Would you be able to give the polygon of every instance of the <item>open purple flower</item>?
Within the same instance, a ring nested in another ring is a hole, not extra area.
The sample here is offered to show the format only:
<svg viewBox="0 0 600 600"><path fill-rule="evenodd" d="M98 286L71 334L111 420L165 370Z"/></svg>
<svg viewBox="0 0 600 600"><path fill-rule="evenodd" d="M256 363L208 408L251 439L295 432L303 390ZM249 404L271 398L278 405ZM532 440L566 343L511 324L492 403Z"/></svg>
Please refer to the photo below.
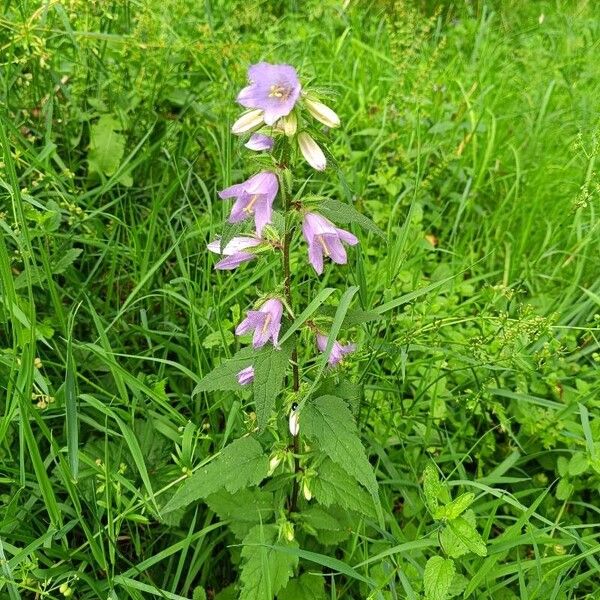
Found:
<svg viewBox="0 0 600 600"><path fill-rule="evenodd" d="M254 379L254 369L252 365L248 367L243 369L237 373L237 380L240 385L246 385L252 383Z"/></svg>
<svg viewBox="0 0 600 600"><path fill-rule="evenodd" d="M247 108L260 109L264 111L264 122L268 125L273 125L278 119L287 115L292 111L300 95L301 87L295 68L289 65L261 62L251 66L248 71L248 78L251 84L242 89L237 98L238 103Z"/></svg>
<svg viewBox="0 0 600 600"><path fill-rule="evenodd" d="M279 333L283 311L283 303L278 299L274 298L268 300L262 304L258 310L254 310L248 311L246 318L239 324L235 331L236 335L242 335L254 329L253 344L254 349L264 346L271 339L274 346L277 346Z"/></svg>
<svg viewBox="0 0 600 600"><path fill-rule="evenodd" d="M328 364L333 367L340 363L343 360L344 356L355 351L356 349L356 345L351 343L349 344L343 345L336 340L333 345L328 360ZM327 346L328 336L319 332L316 337L317 345L320 352L325 352Z"/></svg>
<svg viewBox="0 0 600 600"><path fill-rule="evenodd" d="M253 133L244 147L254 151L271 151L274 145L274 141L272 137L259 133Z"/></svg>
<svg viewBox="0 0 600 600"><path fill-rule="evenodd" d="M233 185L219 192L219 196L223 199L235 197L236 201L228 219L230 223L236 223L244 220L254 214L256 233L260 236L265 225L271 222L272 212L272 205L278 191L278 182L277 177L273 172L264 171L257 174L240 184Z"/></svg>
<svg viewBox="0 0 600 600"><path fill-rule="evenodd" d="M303 223L303 234L309 248L309 261L319 275L323 273L323 256L329 257L334 262L338 264L347 264L347 255L343 243L354 245L358 244L358 240L352 233L336 227L333 223L318 213L310 212L305 215Z"/></svg>
<svg viewBox="0 0 600 600"><path fill-rule="evenodd" d="M239 236L232 239L221 249L221 239L214 240L207 245L208 250L226 257L216 263L215 268L221 270L231 270L236 268L241 264L253 260L257 256L252 252L249 249L259 245L264 241L259 238L246 236Z"/></svg>

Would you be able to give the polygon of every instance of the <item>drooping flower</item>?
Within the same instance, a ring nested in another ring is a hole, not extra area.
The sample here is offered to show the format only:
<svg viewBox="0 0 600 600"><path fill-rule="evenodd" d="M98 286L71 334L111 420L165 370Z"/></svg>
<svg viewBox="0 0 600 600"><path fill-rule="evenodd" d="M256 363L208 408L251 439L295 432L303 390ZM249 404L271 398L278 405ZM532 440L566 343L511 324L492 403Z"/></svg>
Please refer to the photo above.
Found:
<svg viewBox="0 0 600 600"><path fill-rule="evenodd" d="M355 351L357 346L353 343L342 345L339 341L335 340L328 358L328 364L333 367L340 363L343 360L344 356ZM325 352L327 347L328 336L319 332L316 337L317 345L320 352Z"/></svg>
<svg viewBox="0 0 600 600"><path fill-rule="evenodd" d="M290 434L294 437L298 435L299 431L299 423L298 404L293 402L289 416L289 428Z"/></svg>
<svg viewBox="0 0 600 600"><path fill-rule="evenodd" d="M265 225L271 223L272 211L272 205L278 191L278 182L277 177L273 172L265 171L257 174L241 184L233 185L219 192L219 196L223 199L235 197L236 201L228 219L230 223L236 223L254 215L257 234L260 236Z"/></svg>
<svg viewBox="0 0 600 600"><path fill-rule="evenodd" d="M347 264L347 255L343 243L354 245L358 244L358 240L352 233L336 227L333 223L318 213L310 212L305 215L303 223L303 234L308 246L309 261L318 274L322 274L323 270L323 256L329 257L334 262L338 264Z"/></svg>
<svg viewBox="0 0 600 600"><path fill-rule="evenodd" d="M256 128L264 122L264 115L262 110L251 110L244 114L234 122L231 129L232 133L238 135Z"/></svg>
<svg viewBox="0 0 600 600"><path fill-rule="evenodd" d="M295 68L289 65L261 62L251 66L248 71L248 78L251 84L242 89L237 98L238 103L247 108L264 110L264 122L268 125L273 125L278 119L287 115L292 111L300 95L301 87Z"/></svg>
<svg viewBox="0 0 600 600"><path fill-rule="evenodd" d="M271 339L274 346L277 346L279 333L283 311L283 306L282 301L276 298L272 298L263 303L258 310L254 310L248 311L246 318L239 324L235 331L236 335L242 335L250 331L254 330L253 341L253 346L255 349L263 346Z"/></svg>
<svg viewBox="0 0 600 600"><path fill-rule="evenodd" d="M274 140L269 136L262 134L258 133L254 133L245 145L245 147L251 150L256 151L271 151L274 145Z"/></svg>
<svg viewBox="0 0 600 600"><path fill-rule="evenodd" d="M237 380L240 385L246 385L254 381L254 369L252 365L248 367L243 369L237 373Z"/></svg>
<svg viewBox="0 0 600 600"><path fill-rule="evenodd" d="M247 262L256 258L256 254L248 250L259 245L264 241L259 238L246 236L239 236L232 239L221 249L221 239L214 240L207 245L208 250L226 257L216 263L215 268L221 270L231 270L236 268L242 263Z"/></svg>
<svg viewBox="0 0 600 600"><path fill-rule="evenodd" d="M309 134L305 132L301 132L298 136L298 143L302 154L306 161L317 171L322 171L326 168L327 162L326 158L321 148Z"/></svg>
<svg viewBox="0 0 600 600"><path fill-rule="evenodd" d="M331 108L320 102L307 97L304 100L304 104L312 116L320 122L330 128L335 128L340 126L340 120L338 116Z"/></svg>

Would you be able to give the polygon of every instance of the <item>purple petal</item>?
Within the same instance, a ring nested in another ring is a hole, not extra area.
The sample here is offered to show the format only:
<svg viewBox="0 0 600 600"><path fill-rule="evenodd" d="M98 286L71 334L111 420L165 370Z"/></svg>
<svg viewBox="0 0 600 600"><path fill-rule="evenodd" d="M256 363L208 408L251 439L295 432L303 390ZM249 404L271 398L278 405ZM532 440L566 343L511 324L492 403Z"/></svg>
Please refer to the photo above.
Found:
<svg viewBox="0 0 600 600"><path fill-rule="evenodd" d="M321 245L317 242L311 241L308 245L308 251L309 261L315 270L317 274L321 275L323 272L323 249Z"/></svg>
<svg viewBox="0 0 600 600"><path fill-rule="evenodd" d="M235 184L228 187L218 193L218 194L221 199L224 199L238 196L244 192L244 184Z"/></svg>
<svg viewBox="0 0 600 600"><path fill-rule="evenodd" d="M316 337L317 346L320 352L324 352L325 351L327 346L328 336L321 333L318 333Z"/></svg>
<svg viewBox="0 0 600 600"><path fill-rule="evenodd" d="M257 257L253 254L243 252L239 252L228 256L215 264L215 269L222 270L231 270L236 268L245 262L247 262L252 260Z"/></svg>
<svg viewBox="0 0 600 600"><path fill-rule="evenodd" d="M340 239L336 236L323 236L326 237L326 243L329 250L329 255L332 261L338 264L347 264L347 256L346 251Z"/></svg>
<svg viewBox="0 0 600 600"><path fill-rule="evenodd" d="M250 383L254 380L254 367L250 366L245 368L238 372L237 377L238 383L241 385L246 385Z"/></svg>
<svg viewBox="0 0 600 600"><path fill-rule="evenodd" d="M236 223L242 221L248 217L248 213L244 209L247 205L249 201L249 197L245 194L243 194L237 198L232 208L228 221L231 223ZM260 235L261 231L256 234Z"/></svg>
<svg viewBox="0 0 600 600"><path fill-rule="evenodd" d="M248 311L246 318L238 325L235 331L236 335L242 335L246 333L251 330L262 327L264 323L266 318L265 314L259 311Z"/></svg>
<svg viewBox="0 0 600 600"><path fill-rule="evenodd" d="M261 235L265 225L272 223L272 204L273 200L269 201L265 196L255 203L254 211L256 231L258 235Z"/></svg>
<svg viewBox="0 0 600 600"><path fill-rule="evenodd" d="M351 233L347 231L340 228L336 228L337 233L340 239L344 242L350 245L357 245L359 242L358 238Z"/></svg>
<svg viewBox="0 0 600 600"><path fill-rule="evenodd" d="M269 136L258 133L253 134L245 145L245 147L251 150L256 151L271 151L274 145L274 140Z"/></svg>

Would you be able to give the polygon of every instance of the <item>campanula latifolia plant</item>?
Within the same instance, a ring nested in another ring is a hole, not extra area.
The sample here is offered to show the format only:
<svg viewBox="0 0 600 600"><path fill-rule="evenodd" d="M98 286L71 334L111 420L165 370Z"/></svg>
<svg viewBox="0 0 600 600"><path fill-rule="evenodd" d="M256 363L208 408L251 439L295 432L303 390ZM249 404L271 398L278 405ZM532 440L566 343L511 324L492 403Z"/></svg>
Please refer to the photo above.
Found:
<svg viewBox="0 0 600 600"><path fill-rule="evenodd" d="M261 261L272 266L262 291L252 301L234 331L245 347L206 376L196 388L196 394L225 390L236 392L248 399L248 390L252 390L253 411L249 404L245 429L217 455L210 458L177 490L163 512L180 510L201 498L224 520L229 521L232 534L242 542L239 587L242 599L274 597L307 568L299 559L298 548L319 548L322 552L370 524L382 524L383 518L375 475L360 441L353 414L357 407L357 387L344 377L358 349L351 332L352 319L359 311L349 309L356 287L343 290L327 287L307 298L302 290L319 289L318 280L312 288L306 284L323 277L329 268L329 281L344 281L333 271L347 264L360 247L358 238L344 227L355 223L377 232L375 225L348 203L312 193L314 172L334 173L325 143L341 123L337 114L321 101L317 93L303 85L294 66L262 62L248 68L249 84L238 93L237 102L247 110L233 123L232 130L241 140L249 177L218 192L230 214L221 236L208 243L208 250L222 257L213 266L219 271L255 268Z"/></svg>

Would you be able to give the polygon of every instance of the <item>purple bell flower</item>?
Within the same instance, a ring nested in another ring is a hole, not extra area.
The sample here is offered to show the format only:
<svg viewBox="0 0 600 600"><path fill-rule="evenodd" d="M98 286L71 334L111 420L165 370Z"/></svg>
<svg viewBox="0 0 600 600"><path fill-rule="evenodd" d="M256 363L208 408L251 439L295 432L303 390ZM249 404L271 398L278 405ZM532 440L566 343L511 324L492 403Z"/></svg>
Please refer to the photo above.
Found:
<svg viewBox="0 0 600 600"><path fill-rule="evenodd" d="M208 250L226 257L216 263L215 268L221 270L231 270L236 268L241 264L252 260L257 257L254 253L246 251L249 249L259 245L264 241L259 238L246 236L240 236L232 238L221 250L221 243L220 239L215 240L207 245Z"/></svg>
<svg viewBox="0 0 600 600"><path fill-rule="evenodd" d="M271 151L274 145L274 141L272 137L262 134L258 133L254 133L249 139L245 146L247 148L254 151Z"/></svg>
<svg viewBox="0 0 600 600"><path fill-rule="evenodd" d="M237 380L240 385L246 385L252 383L254 379L254 369L252 365L248 367L243 369L237 373Z"/></svg>
<svg viewBox="0 0 600 600"><path fill-rule="evenodd" d="M343 345L336 340L333 345L328 360L328 364L332 367L336 366L343 360L344 356L355 351L356 349L356 345L351 343L349 344ZM325 352L327 346L328 336L319 332L316 337L317 345L320 352Z"/></svg>
<svg viewBox="0 0 600 600"><path fill-rule="evenodd" d="M237 198L228 219L229 223L236 223L244 220L254 214L257 235L261 236L264 225L271 223L273 202L278 192L278 182L277 177L273 172L264 171L257 174L240 184L233 185L219 192L219 197L224 199L233 197Z"/></svg>
<svg viewBox="0 0 600 600"><path fill-rule="evenodd" d="M238 103L247 108L260 109L264 111L264 122L268 125L273 125L278 119L287 115L292 111L300 95L301 87L295 68L289 65L261 62L251 66L248 71L248 78L251 84L242 89L237 98Z"/></svg>
<svg viewBox="0 0 600 600"><path fill-rule="evenodd" d="M345 230L338 228L330 221L318 213L310 212L305 215L303 223L303 235L308 245L309 261L318 274L322 274L323 270L323 256L329 257L334 262L338 264L347 264L347 255L343 243L354 245L358 244L358 239L351 233Z"/></svg>
<svg viewBox="0 0 600 600"><path fill-rule="evenodd" d="M262 304L258 310L254 310L248 311L246 318L239 324L235 331L236 335L242 335L254 329L253 346L256 349L262 347L271 339L274 346L277 346L283 311L283 303L278 299L274 298L268 300Z"/></svg>

